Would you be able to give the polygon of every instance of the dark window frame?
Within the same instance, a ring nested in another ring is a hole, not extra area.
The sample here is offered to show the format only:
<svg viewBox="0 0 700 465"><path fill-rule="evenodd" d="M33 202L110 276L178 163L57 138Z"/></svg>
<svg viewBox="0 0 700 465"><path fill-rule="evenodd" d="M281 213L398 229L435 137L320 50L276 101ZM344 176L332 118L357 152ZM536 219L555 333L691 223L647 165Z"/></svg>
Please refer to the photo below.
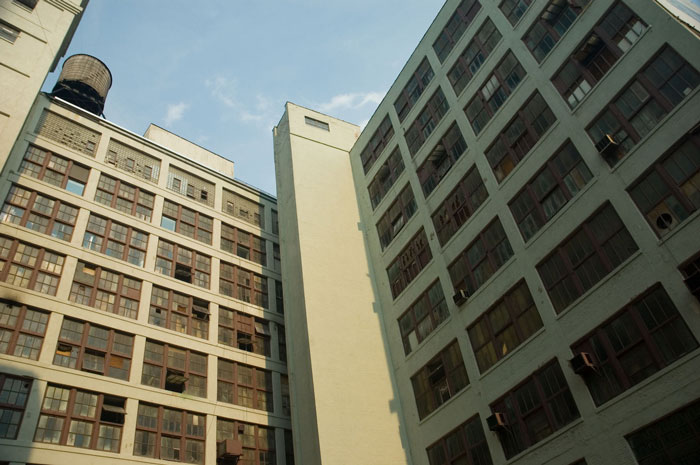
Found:
<svg viewBox="0 0 700 465"><path fill-rule="evenodd" d="M266 240L261 237L239 228L227 224L222 222L221 227L220 246L221 250L261 265L267 266Z"/></svg>
<svg viewBox="0 0 700 465"><path fill-rule="evenodd" d="M426 448L428 459L430 465L492 465L492 459L480 417L478 413L457 427Z"/></svg>
<svg viewBox="0 0 700 465"><path fill-rule="evenodd" d="M459 56L452 68L448 71L447 76L457 96L461 94L501 40L502 35L491 19L487 17L482 24L472 39Z"/></svg>
<svg viewBox="0 0 700 465"><path fill-rule="evenodd" d="M43 346L46 330L51 313L46 311L17 302L6 300L0 300L0 344L6 346L4 351L0 350L1 353L38 361Z"/></svg>
<svg viewBox="0 0 700 465"><path fill-rule="evenodd" d="M243 267L220 260L219 294L234 298L245 302L265 308L269 308L268 287L269 289L268 277L256 273ZM246 279L241 279L243 274L247 274Z"/></svg>
<svg viewBox="0 0 700 465"><path fill-rule="evenodd" d="M426 141L433 133L436 128L450 109L446 98L441 88L439 85L427 102L411 124L406 130L404 134L405 141L412 157L414 157L422 147Z"/></svg>
<svg viewBox="0 0 700 465"><path fill-rule="evenodd" d="M155 199L155 194L101 172L94 200L97 202L150 223L153 216L153 210Z"/></svg>
<svg viewBox="0 0 700 465"><path fill-rule="evenodd" d="M427 58L424 58L408 79L407 83L400 92L398 97L394 103L394 107L400 122L402 122L418 100L432 80L435 74Z"/></svg>
<svg viewBox="0 0 700 465"><path fill-rule="evenodd" d="M388 113L382 120L375 131L372 135L360 154L360 158L363 168L364 174L366 175L376 161L381 155L392 138L394 134L394 128Z"/></svg>
<svg viewBox="0 0 700 465"><path fill-rule="evenodd" d="M387 274L392 295L394 299L399 295L432 260L432 255L425 231L422 227L408 242L386 269Z"/></svg>
<svg viewBox="0 0 700 465"><path fill-rule="evenodd" d="M406 356L419 346L435 329L448 319L450 315L440 281L441 280L437 279L427 287L425 291L400 315L397 321L403 344L404 352ZM411 334L414 334L416 342L414 347L412 347L411 340Z"/></svg>
<svg viewBox="0 0 700 465"><path fill-rule="evenodd" d="M161 405L150 404L139 400L138 413L134 443L133 455L166 460L200 464L204 465L206 458L206 415L186 410L168 408ZM178 452L179 458L165 456L163 449L163 439L168 439L179 442ZM165 423L170 423L165 417L166 411L171 414L181 414L179 423L173 423L171 427L177 425L179 432L165 427ZM201 455L198 459L187 455L192 453L187 444L199 444ZM151 416L146 416L147 409L156 409L155 419ZM147 447L139 449L143 444Z"/></svg>
<svg viewBox="0 0 700 465"><path fill-rule="evenodd" d="M260 464L261 465L276 463L275 428L240 421L221 417L217 417L216 431L217 441L228 439L237 439L242 443L243 449L243 454L239 463L242 465L248 463L252 465Z"/></svg>
<svg viewBox="0 0 700 465"><path fill-rule="evenodd" d="M21 427L33 381L31 378L23 377L0 373L0 397L7 399L5 402L0 402L0 417L3 421L8 420L8 422L0 424L0 431L2 431L0 438L13 440L16 439ZM12 403L10 399L14 397L10 393L17 393ZM7 396L1 395L7 392ZM14 434L10 433L14 428ZM4 412L12 412L7 414Z"/></svg>
<svg viewBox="0 0 700 465"><path fill-rule="evenodd" d="M558 3L554 0L550 0L542 9L538 17L523 36L522 40L537 62L541 63L555 47L587 6L590 0L578 0L575 2L568 2ZM586 5L579 5L584 2Z"/></svg>
<svg viewBox="0 0 700 465"><path fill-rule="evenodd" d="M69 296L71 302L92 307L99 310L127 317L135 320L137 317L139 304L141 299L142 281L112 270L85 262L79 260L75 273Z"/></svg>
<svg viewBox="0 0 700 465"><path fill-rule="evenodd" d="M437 187L442 180L447 176L451 169L468 149L468 147L461 130L455 121L442 135L422 164L418 167L416 171L425 197L428 197Z"/></svg>
<svg viewBox="0 0 700 465"><path fill-rule="evenodd" d="M433 50L442 64L453 49L455 45L461 38L481 9L481 3L477 0L462 0L444 26L438 35L438 37L432 45Z"/></svg>
<svg viewBox="0 0 700 465"><path fill-rule="evenodd" d="M526 12L531 4L533 0L502 0L499 5L499 8L503 14L512 26L515 26L520 19Z"/></svg>
<svg viewBox="0 0 700 465"><path fill-rule="evenodd" d="M271 371L248 365L219 357L217 361L217 401L238 405L244 407L270 412L274 411L272 376ZM247 391L251 397L242 396L241 393ZM245 382L246 372L248 371L250 380ZM241 399L250 399L249 403Z"/></svg>
<svg viewBox="0 0 700 465"><path fill-rule="evenodd" d="M101 216L91 212L86 227L82 244L83 248L120 260L125 261L138 267L144 267L149 237L149 233L134 228L125 224ZM121 253L118 252L121 247Z"/></svg>
<svg viewBox="0 0 700 465"><path fill-rule="evenodd" d="M166 199L164 202L160 224L162 228L169 230L204 243L210 245L212 244L213 226L213 218L202 214L198 212ZM174 228L171 229L163 225L163 220L166 218L174 223ZM183 212L192 217L192 221L184 219Z"/></svg>
<svg viewBox="0 0 700 465"><path fill-rule="evenodd" d="M193 296L185 294L163 287L154 285L152 289L149 311L148 324L190 335L207 341L209 335L210 311L210 302Z"/></svg>
<svg viewBox="0 0 700 465"><path fill-rule="evenodd" d="M29 189L17 184L13 184L10 189L0 212L0 221L17 225L70 243L75 228L79 208L73 205L46 195L40 192ZM51 203L50 211L47 210L45 203Z"/></svg>
<svg viewBox="0 0 700 465"><path fill-rule="evenodd" d="M19 168L19 173L26 175L68 191L77 195L82 196L90 174L90 167L78 163L69 158L62 156L34 145L30 144L27 149ZM80 186L80 194L68 188L68 184L71 180L75 185Z"/></svg>
<svg viewBox="0 0 700 465"><path fill-rule="evenodd" d="M374 210L378 206L403 172L405 167L399 147L397 145L387 159L378 170L375 176L367 187L372 207Z"/></svg>
<svg viewBox="0 0 700 465"><path fill-rule="evenodd" d="M56 295L65 262L66 256L42 247L36 247L19 240L0 235L0 281L16 286L49 295ZM28 273L29 277L25 279Z"/></svg>
<svg viewBox="0 0 700 465"><path fill-rule="evenodd" d="M224 307L219 307L219 314L218 323L219 327L218 336L218 343L241 350L253 353L267 357L271 357L271 344L270 325L269 321L252 316L240 311Z"/></svg>
<svg viewBox="0 0 700 465"><path fill-rule="evenodd" d="M141 375L141 385L154 387L160 389L207 399L208 369L207 354L165 343L148 338L146 344ZM198 360L197 364L193 362L194 355ZM203 370L197 369L200 364ZM194 379L198 379L197 383L193 383ZM179 353L179 357L172 355Z"/></svg>
<svg viewBox="0 0 700 465"><path fill-rule="evenodd" d="M206 289L210 289L211 277L211 266L212 258L196 251L172 242L159 238L156 256L155 270L166 276L172 277L180 281L199 287Z"/></svg>
<svg viewBox="0 0 700 465"><path fill-rule="evenodd" d="M417 206L411 185L407 183L386 211L380 218L376 224L376 228L378 235L380 244L382 251L390 245L406 224L413 216L417 210Z"/></svg>

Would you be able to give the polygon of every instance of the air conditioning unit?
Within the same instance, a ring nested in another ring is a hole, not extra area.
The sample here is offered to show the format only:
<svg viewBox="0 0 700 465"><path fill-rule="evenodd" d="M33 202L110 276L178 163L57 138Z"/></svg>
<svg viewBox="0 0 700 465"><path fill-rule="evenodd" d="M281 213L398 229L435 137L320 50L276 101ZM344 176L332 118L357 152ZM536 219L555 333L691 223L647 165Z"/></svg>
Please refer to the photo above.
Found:
<svg viewBox="0 0 700 465"><path fill-rule="evenodd" d="M460 306L466 302L470 296L470 295L466 290L460 289L454 294L453 299L454 301L457 306Z"/></svg>
<svg viewBox="0 0 700 465"><path fill-rule="evenodd" d="M579 375L585 375L592 372L596 370L596 366L591 355L586 352L580 352L573 357L570 361L570 363L574 372Z"/></svg>
<svg viewBox="0 0 700 465"><path fill-rule="evenodd" d="M500 412L495 412L486 419L489 430L496 432L502 431L507 428L508 424L505 414Z"/></svg>
<svg viewBox="0 0 700 465"><path fill-rule="evenodd" d="M237 463L239 458L242 454L242 445L241 441L234 439L227 439L222 441L217 442L217 460L221 460L225 461L224 463L233 465Z"/></svg>
<svg viewBox="0 0 700 465"><path fill-rule="evenodd" d="M684 279L684 282L692 294L700 299L700 271L698 271Z"/></svg>
<svg viewBox="0 0 700 465"><path fill-rule="evenodd" d="M610 134L606 134L602 139L598 141L595 145L596 150L602 155L607 155L616 151L620 144L615 140L614 136Z"/></svg>

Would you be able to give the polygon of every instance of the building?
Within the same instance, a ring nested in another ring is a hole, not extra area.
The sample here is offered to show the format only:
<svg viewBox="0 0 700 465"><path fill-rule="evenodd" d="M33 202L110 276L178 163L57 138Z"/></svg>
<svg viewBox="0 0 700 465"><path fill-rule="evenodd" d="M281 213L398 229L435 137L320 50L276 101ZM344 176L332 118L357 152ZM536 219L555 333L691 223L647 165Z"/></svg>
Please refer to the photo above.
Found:
<svg viewBox="0 0 700 465"><path fill-rule="evenodd" d="M300 463L427 464L674 464L699 462L700 334L700 131L700 46L697 35L655 2L604 0L504 0L499 2L448 0L364 129L289 103L274 133L292 399L292 418L297 459Z"/></svg>
<svg viewBox="0 0 700 465"><path fill-rule="evenodd" d="M234 463L222 459L227 443L232 454L240 447L242 465L293 464L276 205L275 198L233 178L233 163L153 124L142 137L64 100L45 94L38 94L0 176L0 464L72 464ZM88 70L82 84L110 73L99 60L80 54L65 61L61 82L70 86L76 69ZM67 99L83 104L84 87L76 97Z"/></svg>

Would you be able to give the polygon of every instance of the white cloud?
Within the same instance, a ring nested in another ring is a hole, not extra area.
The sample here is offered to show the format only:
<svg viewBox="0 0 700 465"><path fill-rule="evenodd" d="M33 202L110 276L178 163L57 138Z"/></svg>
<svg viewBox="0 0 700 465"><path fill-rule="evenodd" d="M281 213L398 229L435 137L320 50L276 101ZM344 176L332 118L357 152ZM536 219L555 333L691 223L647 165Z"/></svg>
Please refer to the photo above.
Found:
<svg viewBox="0 0 700 465"><path fill-rule="evenodd" d="M189 109L189 104L184 102L180 102L176 104L172 104L168 105L165 118L165 124L168 126L172 125L175 122L182 119L184 115L185 110Z"/></svg>
<svg viewBox="0 0 700 465"><path fill-rule="evenodd" d="M235 92L237 85L236 81L233 79L229 79L223 76L217 76L212 79L207 79L205 82L206 87L210 89L211 95L224 105L231 108L235 108L237 106L237 102L235 98Z"/></svg>
<svg viewBox="0 0 700 465"><path fill-rule="evenodd" d="M330 101L317 105L318 110L325 113L331 112L342 108L347 109L357 109L368 104L378 105L384 97L384 94L376 92L369 92L365 93L351 93L339 94L332 97Z"/></svg>

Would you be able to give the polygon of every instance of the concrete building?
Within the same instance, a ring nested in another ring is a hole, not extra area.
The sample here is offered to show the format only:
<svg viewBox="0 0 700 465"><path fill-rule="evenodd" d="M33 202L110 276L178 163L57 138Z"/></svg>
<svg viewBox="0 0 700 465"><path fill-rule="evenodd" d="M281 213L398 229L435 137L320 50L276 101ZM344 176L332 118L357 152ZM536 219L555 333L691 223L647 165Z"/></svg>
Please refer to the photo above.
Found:
<svg viewBox="0 0 700 465"><path fill-rule="evenodd" d="M601 464L611 465L699 463L700 333L700 131L700 44L696 35L654 2L602 0L508 0L497 2L447 0L362 133L357 127L290 103L274 133L293 405L292 418L297 459L306 464Z"/></svg>

